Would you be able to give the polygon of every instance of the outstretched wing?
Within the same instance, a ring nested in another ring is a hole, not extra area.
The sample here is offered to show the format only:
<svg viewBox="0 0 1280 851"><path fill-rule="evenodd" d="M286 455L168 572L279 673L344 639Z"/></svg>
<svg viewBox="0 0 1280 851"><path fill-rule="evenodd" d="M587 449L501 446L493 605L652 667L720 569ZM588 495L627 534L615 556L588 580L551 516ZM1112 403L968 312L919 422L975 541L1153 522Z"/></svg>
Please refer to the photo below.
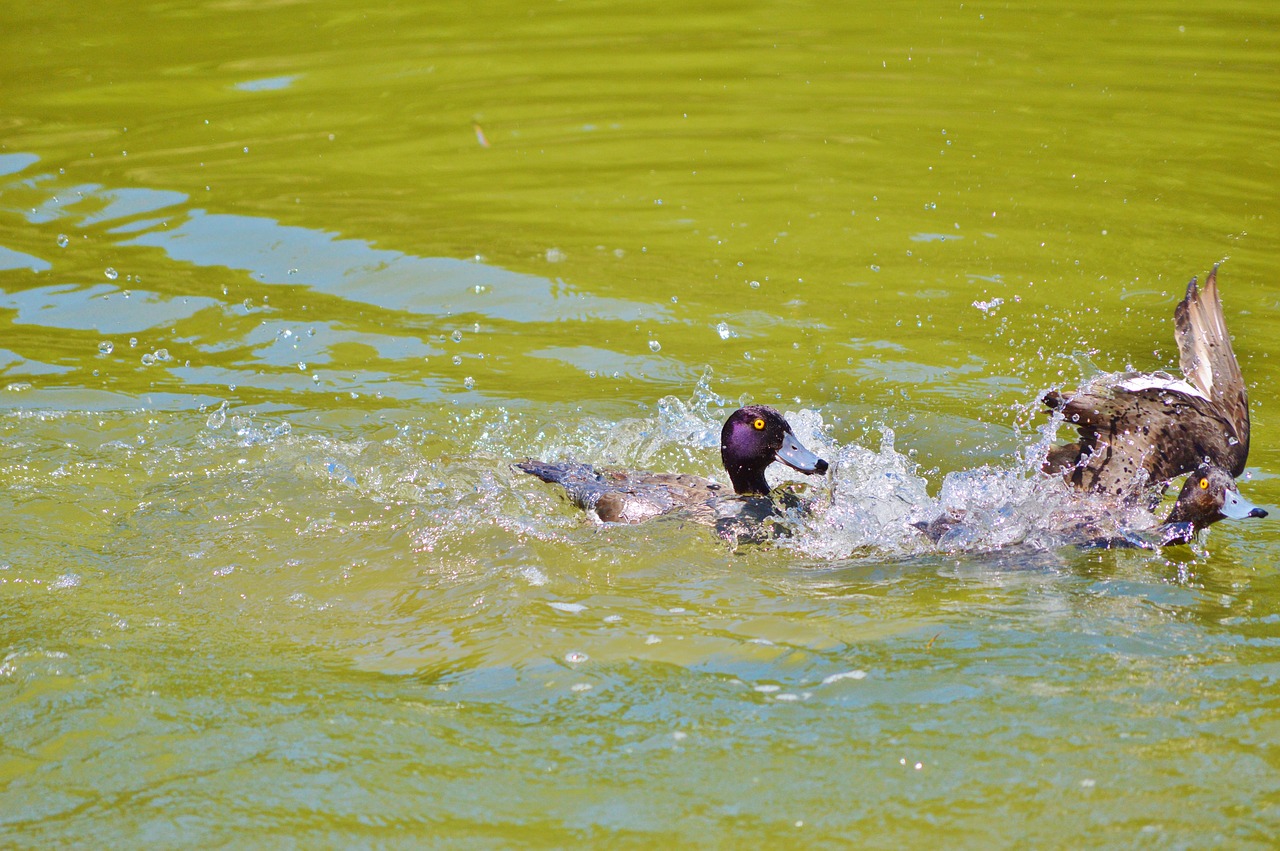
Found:
<svg viewBox="0 0 1280 851"><path fill-rule="evenodd" d="M1223 311L1217 288L1215 267L1208 276L1202 289L1194 277L1188 285L1186 296L1175 308L1175 335L1180 354L1180 366L1188 381L1218 409L1218 416L1230 432L1224 436L1225 456L1213 460L1237 477L1243 473L1248 454L1250 427L1247 390L1226 329Z"/></svg>

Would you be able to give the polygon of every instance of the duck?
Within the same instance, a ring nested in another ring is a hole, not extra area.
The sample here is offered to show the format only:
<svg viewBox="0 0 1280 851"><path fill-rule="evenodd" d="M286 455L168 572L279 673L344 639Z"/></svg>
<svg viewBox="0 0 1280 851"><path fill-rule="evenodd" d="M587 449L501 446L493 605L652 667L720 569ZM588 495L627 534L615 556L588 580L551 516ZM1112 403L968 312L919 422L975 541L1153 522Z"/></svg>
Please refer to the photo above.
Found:
<svg viewBox="0 0 1280 851"><path fill-rule="evenodd" d="M1193 276L1182 299L1174 309L1175 339L1179 350L1182 379L1163 372L1132 372L1098 377L1073 393L1050 391L1041 401L1078 430L1080 440L1050 450L1043 465L1044 472L1061 475L1073 488L1136 503L1146 494L1153 508L1175 477L1194 472L1183 486L1169 523L1191 523L1197 530L1226 517L1266 517L1266 511L1242 499L1234 480L1244 472L1249 449L1250 425L1247 389L1226 328L1215 265L1201 288Z"/></svg>
<svg viewBox="0 0 1280 851"><path fill-rule="evenodd" d="M750 405L734 411L722 426L720 445L722 462L732 485L732 493L715 481L689 474L599 470L588 464L572 461L551 462L529 459L513 465L521 471L562 487L577 506L604 523L636 524L663 515L683 512L698 520L716 525L723 536L736 535L733 528L743 522L750 524L764 520L776 513L765 472L776 460L806 475L825 475L830 465L801 444L788 422L777 410L765 405ZM785 495L783 504L799 501L792 495Z"/></svg>

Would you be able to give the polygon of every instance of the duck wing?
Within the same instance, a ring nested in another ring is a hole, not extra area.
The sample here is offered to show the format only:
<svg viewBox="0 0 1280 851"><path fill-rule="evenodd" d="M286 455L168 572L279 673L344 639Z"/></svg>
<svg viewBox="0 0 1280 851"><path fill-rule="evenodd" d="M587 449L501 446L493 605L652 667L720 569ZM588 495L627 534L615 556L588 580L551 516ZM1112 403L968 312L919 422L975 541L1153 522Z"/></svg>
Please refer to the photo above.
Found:
<svg viewBox="0 0 1280 851"><path fill-rule="evenodd" d="M1226 328L1224 314L1217 287L1215 266L1206 279L1204 287L1199 288L1194 277L1188 285L1186 296L1175 308L1175 336L1180 354L1180 366L1188 382L1213 404L1223 428L1221 438L1211 442L1209 459L1238 477L1243 473L1248 454L1250 430L1247 389Z"/></svg>
<svg viewBox="0 0 1280 851"><path fill-rule="evenodd" d="M725 492L722 486L701 477L686 474L612 471L602 474L609 483L608 491L599 498L593 508L600 519L609 522L638 523L656 516L678 511L687 513L694 519L710 524L714 516L710 503Z"/></svg>

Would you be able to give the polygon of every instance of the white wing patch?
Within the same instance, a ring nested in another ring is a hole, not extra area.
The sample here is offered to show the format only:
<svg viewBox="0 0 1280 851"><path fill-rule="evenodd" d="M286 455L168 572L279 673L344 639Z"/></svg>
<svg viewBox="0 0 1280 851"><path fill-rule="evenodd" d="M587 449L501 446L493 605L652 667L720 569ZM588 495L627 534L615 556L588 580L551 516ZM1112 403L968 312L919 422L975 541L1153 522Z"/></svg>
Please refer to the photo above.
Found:
<svg viewBox="0 0 1280 851"><path fill-rule="evenodd" d="M1115 386L1129 392L1136 393L1148 390L1168 391L1202 399L1206 401L1211 401L1202 391L1184 380L1152 374L1146 374L1133 377L1120 382Z"/></svg>

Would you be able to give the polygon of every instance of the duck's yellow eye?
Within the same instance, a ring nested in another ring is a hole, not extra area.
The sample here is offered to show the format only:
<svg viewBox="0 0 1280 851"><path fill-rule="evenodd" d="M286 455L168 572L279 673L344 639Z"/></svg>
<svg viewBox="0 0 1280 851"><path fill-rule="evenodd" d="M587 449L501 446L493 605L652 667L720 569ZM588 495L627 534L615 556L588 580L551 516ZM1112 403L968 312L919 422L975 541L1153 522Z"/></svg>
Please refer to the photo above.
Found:
<svg viewBox="0 0 1280 851"><path fill-rule="evenodd" d="M1199 483L1199 487L1203 490L1207 490L1209 487L1209 483L1207 478L1202 478Z"/></svg>
<svg viewBox="0 0 1280 851"><path fill-rule="evenodd" d="M766 426L765 420L762 418L757 418L752 423L753 427L757 430L764 430Z"/></svg>

